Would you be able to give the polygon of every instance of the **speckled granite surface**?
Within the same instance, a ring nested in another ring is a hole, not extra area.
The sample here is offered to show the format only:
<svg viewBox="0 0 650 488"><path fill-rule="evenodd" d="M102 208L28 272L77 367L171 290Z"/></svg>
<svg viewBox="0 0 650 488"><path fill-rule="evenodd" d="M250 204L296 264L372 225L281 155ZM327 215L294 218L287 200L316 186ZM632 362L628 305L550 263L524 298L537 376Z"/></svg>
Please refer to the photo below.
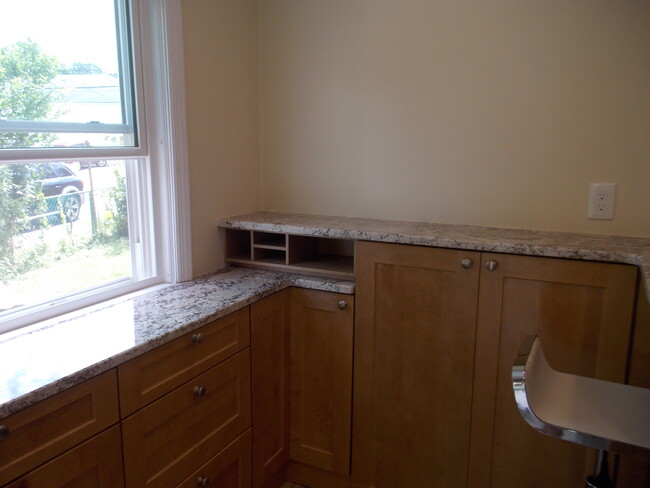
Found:
<svg viewBox="0 0 650 488"><path fill-rule="evenodd" d="M613 236L498 228L371 219L265 212L255 212L230 218L219 222L220 227L246 229L312 236L374 241L492 252L633 264L640 267L644 277L649 300L650 296L650 239Z"/></svg>
<svg viewBox="0 0 650 488"><path fill-rule="evenodd" d="M189 282L162 287L156 291L121 300L116 300L53 320L0 335L0 419L107 370L179 336L248 305L281 289L293 286L350 294L354 292L354 283L259 270L237 268Z"/></svg>
<svg viewBox="0 0 650 488"><path fill-rule="evenodd" d="M284 288L294 286L346 293L354 293L354 283L268 271L237 268L187 283L163 287L157 291L122 300L109 302L100 306L0 336L0 419L6 416L118 365L157 346ZM645 279L646 291L650 291L650 239L437 224L264 212L257 212L222 221L219 226L303 235L387 242L515 254L625 263L640 266Z"/></svg>

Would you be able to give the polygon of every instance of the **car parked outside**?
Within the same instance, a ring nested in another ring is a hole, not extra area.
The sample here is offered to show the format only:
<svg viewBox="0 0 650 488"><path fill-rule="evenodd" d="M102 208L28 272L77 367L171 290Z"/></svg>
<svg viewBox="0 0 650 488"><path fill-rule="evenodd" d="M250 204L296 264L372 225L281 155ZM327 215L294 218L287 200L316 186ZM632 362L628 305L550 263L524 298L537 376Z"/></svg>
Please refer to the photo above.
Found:
<svg viewBox="0 0 650 488"><path fill-rule="evenodd" d="M84 199L83 188L84 190L84 184L81 178L65 165L60 163L41 163L39 168L42 172L43 176L42 185L42 191L47 203L48 220L53 224L61 223L56 213L60 210L63 214L67 222L72 222L78 220Z"/></svg>
<svg viewBox="0 0 650 488"><path fill-rule="evenodd" d="M92 160L90 161L78 161L70 163L74 169L78 170L88 168L91 166L104 167L108 164L106 160Z"/></svg>

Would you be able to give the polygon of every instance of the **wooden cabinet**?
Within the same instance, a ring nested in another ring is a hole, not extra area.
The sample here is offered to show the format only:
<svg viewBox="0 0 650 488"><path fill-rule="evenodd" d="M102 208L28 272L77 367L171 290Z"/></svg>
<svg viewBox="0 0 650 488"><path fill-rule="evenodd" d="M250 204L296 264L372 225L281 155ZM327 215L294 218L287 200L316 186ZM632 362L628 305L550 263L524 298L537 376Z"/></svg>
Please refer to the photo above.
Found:
<svg viewBox="0 0 650 488"><path fill-rule="evenodd" d="M354 310L354 296L293 288L291 296L291 400L290 455L292 460L345 476L349 475L350 463Z"/></svg>
<svg viewBox="0 0 650 488"><path fill-rule="evenodd" d="M0 440L0 485L3 485L97 433L115 423L119 420L117 404L117 387L115 370L111 370L79 385L73 387L1 420L0 424L9 432L4 440Z"/></svg>
<svg viewBox="0 0 650 488"><path fill-rule="evenodd" d="M381 488L446 486L451 487L582 487L594 460L587 449L541 435L526 425L517 411L511 390L510 369L525 333L539 335L551 366L567 372L621 382L625 379L637 270L630 266L391 245L360 242L357 249L357 316L355 338L355 396L354 401L353 478Z"/></svg>
<svg viewBox="0 0 650 488"><path fill-rule="evenodd" d="M524 486L550 486L582 488L586 475L593 472L595 460L593 452L581 446L544 436L530 428L520 416L514 403L510 375L513 360L525 335L534 334L539 336L549 364L555 369L569 373L623 383L625 379L636 283L637 269L631 266L506 255L483 254L482 261L475 377L471 471L470 487L518 488ZM485 271L488 260L498 264L494 271Z"/></svg>
<svg viewBox="0 0 650 488"><path fill-rule="evenodd" d="M249 345L249 311L246 307L159 347L119 366L118 371L119 376L121 415L125 417L214 365L240 351Z"/></svg>
<svg viewBox="0 0 650 488"><path fill-rule="evenodd" d="M290 290L284 290L251 305L252 400L253 446L253 487L258 488L265 486L279 485L284 481L283 468L289 458L289 392L290 370L289 339L290 335Z"/></svg>
<svg viewBox="0 0 650 488"><path fill-rule="evenodd" d="M116 425L56 458L15 481L5 488L47 487L52 488L124 488L121 448L120 426Z"/></svg>
<svg viewBox="0 0 650 488"><path fill-rule="evenodd" d="M245 266L289 271L312 275L319 275L342 279L354 279L354 241L349 239L335 239L319 237L233 228L225 228L226 261L233 264Z"/></svg>
<svg viewBox="0 0 650 488"><path fill-rule="evenodd" d="M640 286L637 301L637 307L635 317L634 335L630 361L629 379L628 383L631 385L650 389L650 305L644 287ZM621 486L627 488L646 488L650 486L650 460L644 460L627 456L620 456L619 461L617 483Z"/></svg>
<svg viewBox="0 0 650 488"><path fill-rule="evenodd" d="M233 441L214 457L180 484L176 488L192 488L204 486L218 488L251 488L251 430L249 429Z"/></svg>
<svg viewBox="0 0 650 488"><path fill-rule="evenodd" d="M246 349L181 386L123 421L123 436L126 482L128 487L156 487L165 488L176 486L198 467L205 463L228 443L250 426L250 352Z"/></svg>
<svg viewBox="0 0 650 488"><path fill-rule="evenodd" d="M466 485L469 448L479 267L480 254L473 252L359 242L356 253L357 282L355 338L354 415L352 474L355 479L374 487L388 488L445 486L454 488ZM467 270L461 266L462 259L471 259L475 264Z"/></svg>

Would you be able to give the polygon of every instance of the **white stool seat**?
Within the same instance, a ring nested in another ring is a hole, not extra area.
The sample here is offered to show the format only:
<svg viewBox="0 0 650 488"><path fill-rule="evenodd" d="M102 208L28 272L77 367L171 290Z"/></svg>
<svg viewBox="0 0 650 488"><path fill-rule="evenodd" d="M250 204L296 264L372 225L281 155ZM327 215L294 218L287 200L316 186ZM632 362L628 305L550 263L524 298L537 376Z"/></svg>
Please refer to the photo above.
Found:
<svg viewBox="0 0 650 488"><path fill-rule="evenodd" d="M545 359L539 339L535 336L529 336L523 343L512 370L512 380L515 400L522 416L533 428L547 435L601 450L650 459L650 389L642 388L559 372L552 369Z"/></svg>

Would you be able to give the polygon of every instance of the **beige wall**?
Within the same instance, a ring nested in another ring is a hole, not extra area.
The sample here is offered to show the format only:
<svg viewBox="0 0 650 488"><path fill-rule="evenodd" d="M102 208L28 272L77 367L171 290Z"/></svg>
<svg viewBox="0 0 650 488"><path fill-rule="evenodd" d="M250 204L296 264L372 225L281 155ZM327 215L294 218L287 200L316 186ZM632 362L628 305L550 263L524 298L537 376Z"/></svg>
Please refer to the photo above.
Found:
<svg viewBox="0 0 650 488"><path fill-rule="evenodd" d="M182 0L186 76L188 131L191 194L193 267L195 277L223 267L223 253L217 232L216 223L219 218L259 209L258 87L257 64L257 18L255 0Z"/></svg>
<svg viewBox="0 0 650 488"><path fill-rule="evenodd" d="M644 236L650 237L650 3L646 0L493 0L259 0L258 5L259 30L261 205L263 209L299 212ZM618 182L616 217L613 221L586 220L588 182Z"/></svg>

